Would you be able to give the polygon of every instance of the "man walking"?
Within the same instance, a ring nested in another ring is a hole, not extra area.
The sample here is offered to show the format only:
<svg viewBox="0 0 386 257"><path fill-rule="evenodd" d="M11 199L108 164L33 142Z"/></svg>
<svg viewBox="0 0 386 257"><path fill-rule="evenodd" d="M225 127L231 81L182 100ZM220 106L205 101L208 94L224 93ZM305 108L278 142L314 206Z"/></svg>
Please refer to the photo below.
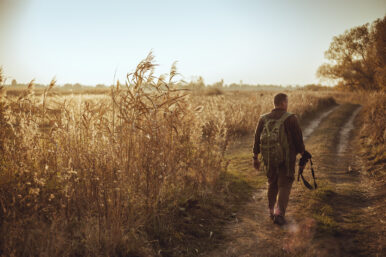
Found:
<svg viewBox="0 0 386 257"><path fill-rule="evenodd" d="M259 153L264 164L266 173L268 180L268 205L271 219L277 224L282 225L286 223L285 219L285 215L290 193L294 179L296 156L298 153L303 154L305 150L302 133L297 117L293 114L287 112L288 102L288 96L283 93L277 93L274 98L274 104L275 108L269 113L260 116L255 132L255 138L253 148L253 162L255 170L259 170L261 164L259 158ZM274 207L277 201L277 208Z"/></svg>

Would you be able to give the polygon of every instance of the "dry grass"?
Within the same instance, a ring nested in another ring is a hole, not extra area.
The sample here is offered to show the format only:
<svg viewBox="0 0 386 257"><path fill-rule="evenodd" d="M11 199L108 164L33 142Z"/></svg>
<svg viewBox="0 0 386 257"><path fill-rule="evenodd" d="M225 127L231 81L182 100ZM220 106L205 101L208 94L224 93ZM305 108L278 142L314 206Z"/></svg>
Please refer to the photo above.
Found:
<svg viewBox="0 0 386 257"><path fill-rule="evenodd" d="M135 72L128 75L126 83L112 88L110 98L82 100L82 98L50 99L46 96L54 86L54 80L39 98L33 95L33 83L17 98L7 97L2 101L0 117L2 127L1 142L0 200L1 234L1 249L7 255L71 256L120 255L152 252L150 241L173 227L173 211L181 201L195 195L207 194L223 169L221 159L226 129L219 124L204 124L199 109L189 103L189 95L174 88L173 78L176 74L173 67L168 79L153 77L152 54L145 59L139 64Z"/></svg>
<svg viewBox="0 0 386 257"><path fill-rule="evenodd" d="M279 91L254 91L250 92L228 92L222 95L206 96L195 96L194 101L199 103L206 111L207 119L221 115L226 125L228 131L227 135L232 138L246 135L247 134L253 132L257 124L259 116L264 113L269 112L273 109L273 97ZM324 92L294 91L284 91L289 97L289 111L298 115L299 119L303 122L315 114L315 111L331 106L335 103L331 92Z"/></svg>
<svg viewBox="0 0 386 257"><path fill-rule="evenodd" d="M370 92L363 91L359 92L354 92L350 93L348 92L336 94L335 98L342 102L348 102L360 104L363 106L358 116L357 124L360 128L359 136L360 144L362 147L361 152L363 156L367 161L367 170L369 175L376 178L378 180L384 182L385 178L386 150L385 146L386 134L386 95L384 91L376 92Z"/></svg>
<svg viewBox="0 0 386 257"><path fill-rule="evenodd" d="M124 84L117 83L108 94L100 96L74 95L62 96L51 93L55 88L55 80L42 92L35 94L33 80L27 88L17 95L1 92L0 113L0 248L5 255L14 256L145 256L161 254L165 256L177 256L192 240L183 233L192 233L191 227L184 231L181 213L197 200L209 204L214 197L224 197L216 194L221 176L226 169L227 163L223 157L229 141L235 137L253 132L260 114L271 110L274 92L235 92L205 96L192 94L179 88L173 78L177 75L174 64L168 77L153 77L153 57L150 53L127 78ZM331 100L319 100L323 97L328 97L333 93L289 91L290 111L297 113L301 119L308 112L321 108ZM0 85L4 82L0 71Z"/></svg>
<svg viewBox="0 0 386 257"><path fill-rule="evenodd" d="M88 87L85 87L77 89L68 89L61 87L55 87L47 94L50 96L67 96L83 94L92 95L103 95L107 94L111 91L111 87L101 88L90 87L92 86ZM27 86L20 86L16 87L6 86L8 96L12 96L16 97L23 93L29 87ZM45 88L43 87L38 87L34 89L34 94L37 96L41 96L44 92Z"/></svg>
<svg viewBox="0 0 386 257"><path fill-rule="evenodd" d="M381 92L382 93L374 93L368 94L366 99L363 103L363 108L360 114L361 124L362 124L360 132L361 143L363 148L362 151L365 157L369 162L368 170L370 174L380 180L384 183L386 172L386 149L385 145L386 135L386 94Z"/></svg>

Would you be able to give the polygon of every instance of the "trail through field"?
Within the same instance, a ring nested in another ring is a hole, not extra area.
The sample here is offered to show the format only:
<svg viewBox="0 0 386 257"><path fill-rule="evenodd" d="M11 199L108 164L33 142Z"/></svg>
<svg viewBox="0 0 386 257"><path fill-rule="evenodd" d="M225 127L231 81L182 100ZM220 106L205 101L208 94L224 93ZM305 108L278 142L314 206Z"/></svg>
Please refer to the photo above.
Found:
<svg viewBox="0 0 386 257"><path fill-rule="evenodd" d="M334 106L334 107L324 112L317 117L316 117L309 123L307 127L304 128L303 135L303 139L304 141L308 139L308 138L312 133L319 125L324 118L326 117L332 112L340 106Z"/></svg>
<svg viewBox="0 0 386 257"><path fill-rule="evenodd" d="M213 251L201 255L215 257L290 256L382 256L384 252L384 231L371 229L379 223L379 219L370 213L372 201L372 197L368 189L363 186L359 160L356 154L354 120L361 107L353 104L343 104L326 111L309 123L308 127L303 129L306 138L305 143L306 149L312 153L317 180L319 187L316 191L310 191L300 182L295 179L292 190L286 216L287 223L283 228L273 224L268 215L267 184L262 184L257 187L250 200L235 214L235 218L225 227L225 238ZM253 170L251 154L253 141L253 134L233 144L230 150L230 167L236 167L241 172L264 178L264 173ZM308 180L312 181L308 164L304 172Z"/></svg>

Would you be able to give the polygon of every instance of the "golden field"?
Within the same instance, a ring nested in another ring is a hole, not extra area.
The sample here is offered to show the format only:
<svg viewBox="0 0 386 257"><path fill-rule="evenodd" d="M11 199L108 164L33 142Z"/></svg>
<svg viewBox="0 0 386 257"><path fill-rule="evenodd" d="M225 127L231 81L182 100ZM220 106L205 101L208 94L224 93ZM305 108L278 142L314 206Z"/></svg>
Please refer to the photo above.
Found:
<svg viewBox="0 0 386 257"><path fill-rule="evenodd" d="M277 91L224 91L218 94L208 94L201 91L180 89L174 81L176 70L173 66L168 77L153 77L152 55L140 63L124 84L117 83L103 94L79 94L71 95L55 93L55 81L39 94L35 94L33 83L17 94L7 94L6 87L2 89L0 108L0 235L1 248L7 256L147 256L158 250L171 248L185 239L175 228L179 222L179 212L185 210L193 201L208 201L220 191L222 175L228 170L224 156L231 141L253 132L260 115L273 109L272 98ZM359 95L333 91L289 90L283 89L289 96L289 111L297 114L303 124L317 112L334 104L336 100L358 99ZM384 93L367 96L372 100L367 102L362 113L364 137L370 130L372 137L367 137L364 143L376 160L384 158Z"/></svg>

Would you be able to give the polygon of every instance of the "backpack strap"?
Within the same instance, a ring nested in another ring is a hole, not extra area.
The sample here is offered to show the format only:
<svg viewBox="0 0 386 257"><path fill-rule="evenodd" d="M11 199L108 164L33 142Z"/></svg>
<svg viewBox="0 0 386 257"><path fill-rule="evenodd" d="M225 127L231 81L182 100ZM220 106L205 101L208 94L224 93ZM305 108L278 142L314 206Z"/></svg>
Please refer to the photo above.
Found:
<svg viewBox="0 0 386 257"><path fill-rule="evenodd" d="M261 115L261 119L265 122L267 119L267 117L269 113L266 113Z"/></svg>
<svg viewBox="0 0 386 257"><path fill-rule="evenodd" d="M270 113L266 113L262 115L261 118L263 122L263 128L265 128L269 134L270 129L269 131L269 128L268 124L272 121L269 117L268 119L268 114Z"/></svg>
<svg viewBox="0 0 386 257"><path fill-rule="evenodd" d="M276 122L275 127L279 128L282 123L290 116L294 114L287 112L285 112Z"/></svg>

